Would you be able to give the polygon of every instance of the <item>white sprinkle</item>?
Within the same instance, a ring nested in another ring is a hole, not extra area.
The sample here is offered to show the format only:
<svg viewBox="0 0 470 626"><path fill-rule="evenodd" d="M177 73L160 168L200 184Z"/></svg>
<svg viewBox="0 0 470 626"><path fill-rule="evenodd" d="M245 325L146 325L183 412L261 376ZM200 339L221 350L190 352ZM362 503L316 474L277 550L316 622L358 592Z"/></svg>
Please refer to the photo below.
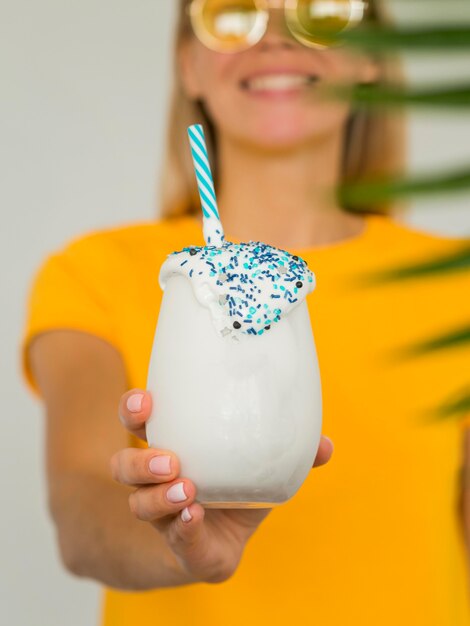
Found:
<svg viewBox="0 0 470 626"><path fill-rule="evenodd" d="M192 516L189 511L188 507L187 507L183 509L181 513L181 518L184 522L188 522L192 520Z"/></svg>

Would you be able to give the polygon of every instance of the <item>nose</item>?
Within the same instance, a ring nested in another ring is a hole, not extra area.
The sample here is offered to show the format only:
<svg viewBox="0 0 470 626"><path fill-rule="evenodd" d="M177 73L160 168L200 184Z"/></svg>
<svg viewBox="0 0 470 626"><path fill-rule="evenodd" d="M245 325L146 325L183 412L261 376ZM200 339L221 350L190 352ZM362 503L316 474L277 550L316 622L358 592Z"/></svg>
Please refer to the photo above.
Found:
<svg viewBox="0 0 470 626"><path fill-rule="evenodd" d="M262 38L258 44L259 49L269 50L274 47L290 48L294 48L300 45L290 32L286 23L283 9L276 7L272 9L272 4L269 11L269 19L266 31Z"/></svg>

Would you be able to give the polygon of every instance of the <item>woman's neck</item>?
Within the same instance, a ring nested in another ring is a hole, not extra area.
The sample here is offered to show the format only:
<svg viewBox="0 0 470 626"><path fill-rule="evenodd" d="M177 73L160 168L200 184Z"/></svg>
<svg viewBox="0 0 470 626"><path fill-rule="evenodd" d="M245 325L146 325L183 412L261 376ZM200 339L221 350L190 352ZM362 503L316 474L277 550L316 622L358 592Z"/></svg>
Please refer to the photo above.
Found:
<svg viewBox="0 0 470 626"><path fill-rule="evenodd" d="M324 245L357 236L364 228L363 218L344 212L336 203L334 195L335 185L339 177L343 136L339 134L335 136L324 136L314 145L310 144L294 150L274 153L260 150L251 146L234 141L224 136L219 137L219 170L218 201L221 218L226 236L240 241L259 240L281 248L302 248L319 245Z"/></svg>

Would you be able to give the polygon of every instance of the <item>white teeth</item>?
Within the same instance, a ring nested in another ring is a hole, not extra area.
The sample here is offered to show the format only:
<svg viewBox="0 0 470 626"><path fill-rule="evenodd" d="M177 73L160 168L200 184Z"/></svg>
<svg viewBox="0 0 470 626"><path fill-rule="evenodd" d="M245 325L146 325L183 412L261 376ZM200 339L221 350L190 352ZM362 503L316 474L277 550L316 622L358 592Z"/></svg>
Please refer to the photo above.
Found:
<svg viewBox="0 0 470 626"><path fill-rule="evenodd" d="M244 84L248 90L253 91L281 91L303 86L310 84L316 80L316 77L312 76L289 74L278 74L274 75L270 75L260 76L244 82Z"/></svg>

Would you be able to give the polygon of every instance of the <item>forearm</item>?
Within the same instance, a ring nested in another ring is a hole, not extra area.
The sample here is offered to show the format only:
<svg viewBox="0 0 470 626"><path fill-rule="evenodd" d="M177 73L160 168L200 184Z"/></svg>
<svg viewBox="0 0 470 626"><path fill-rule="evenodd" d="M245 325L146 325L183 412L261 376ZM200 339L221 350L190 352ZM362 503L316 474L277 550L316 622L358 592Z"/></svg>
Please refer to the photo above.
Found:
<svg viewBox="0 0 470 626"><path fill-rule="evenodd" d="M463 527L463 531L466 547L467 565L468 563L469 583L470 581L470 487L467 486L462 492L461 497L461 507Z"/></svg>
<svg viewBox="0 0 470 626"><path fill-rule="evenodd" d="M156 588L177 586L198 582L182 571L176 559L159 532L148 523L137 520L129 510L128 497L132 490L104 478L79 474L68 474L56 479L50 489L50 509L56 525L61 556L66 567L77 575L92 578L110 587L128 590L146 590Z"/></svg>

